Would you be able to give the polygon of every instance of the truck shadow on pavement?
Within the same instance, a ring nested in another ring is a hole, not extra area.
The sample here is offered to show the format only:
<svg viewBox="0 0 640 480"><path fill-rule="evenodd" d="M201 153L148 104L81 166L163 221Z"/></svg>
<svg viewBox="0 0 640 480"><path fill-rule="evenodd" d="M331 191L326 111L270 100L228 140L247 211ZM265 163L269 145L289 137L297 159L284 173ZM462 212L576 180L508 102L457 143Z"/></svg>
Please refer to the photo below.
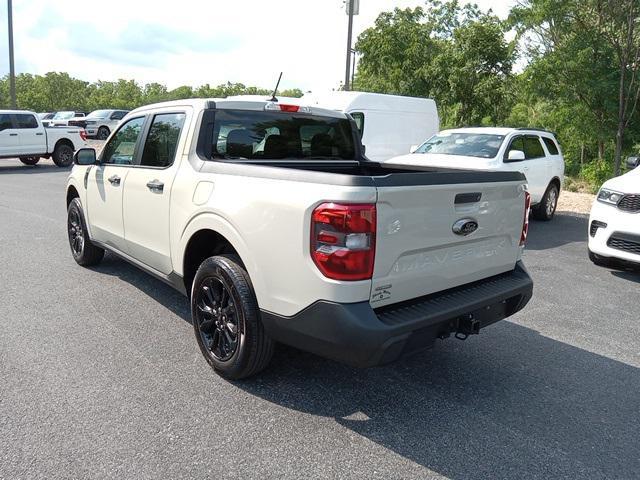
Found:
<svg viewBox="0 0 640 480"><path fill-rule="evenodd" d="M299 412L332 419L341 426L407 459L453 479L570 478L636 478L640 469L640 368L541 335L536 331L509 321L504 321L463 342L452 338L436 344L435 348L383 367L368 369L354 369L289 347L279 346L269 368L254 378L233 385L260 399ZM186 298L162 283L123 261L109 255L96 271L120 277L163 305L186 322L190 323L189 303ZM356 439L360 450L368 447ZM376 468L375 459L371 465L372 476ZM555 229L553 222L543 227Z"/></svg>
<svg viewBox="0 0 640 480"><path fill-rule="evenodd" d="M611 273L612 275L622 279L638 283L640 283L640 267L636 268L622 271L612 270Z"/></svg>
<svg viewBox="0 0 640 480"><path fill-rule="evenodd" d="M588 216L576 214L562 213L557 213L550 222L530 220L528 237L526 244L526 249L531 250L544 250L559 247L571 243L587 241Z"/></svg>
<svg viewBox="0 0 640 480"><path fill-rule="evenodd" d="M104 260L97 267L89 267L93 270L102 274L112 275L130 284L162 305L191 325L191 317L189 300L173 288L130 264L124 260L110 253L106 253Z"/></svg>
<svg viewBox="0 0 640 480"><path fill-rule="evenodd" d="M53 164L49 164L30 166L21 165L0 165L0 175L5 174L27 174L25 175L41 174L59 172L69 172L71 169L71 167L65 168L58 167Z"/></svg>
<svg viewBox="0 0 640 480"><path fill-rule="evenodd" d="M501 322L479 337L461 343L453 339L441 343L434 349L383 367L365 370L357 370L288 348L280 348L270 368L253 381L235 383L239 388L268 401L300 412L332 418L342 426L415 462L452 479L505 478L636 478L640 467L640 408L638 404L640 373L638 368L542 336L535 331L510 322Z"/></svg>

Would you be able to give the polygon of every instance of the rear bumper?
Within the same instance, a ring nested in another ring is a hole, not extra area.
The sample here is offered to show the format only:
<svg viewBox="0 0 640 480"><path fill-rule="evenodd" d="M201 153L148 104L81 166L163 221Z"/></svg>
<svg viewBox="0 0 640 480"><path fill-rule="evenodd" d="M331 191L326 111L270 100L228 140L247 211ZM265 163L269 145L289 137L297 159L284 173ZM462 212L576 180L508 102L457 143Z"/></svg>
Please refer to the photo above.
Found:
<svg viewBox="0 0 640 480"><path fill-rule="evenodd" d="M512 315L524 307L532 297L533 283L522 262L518 262L514 270L500 275L431 295L374 310L368 302L343 304L326 301L318 301L293 317L285 317L262 311L263 324L269 335L275 340L322 356L360 367L367 367L392 362L404 354L430 347L437 338L445 338L453 333L466 331L471 318L478 328L483 328Z"/></svg>

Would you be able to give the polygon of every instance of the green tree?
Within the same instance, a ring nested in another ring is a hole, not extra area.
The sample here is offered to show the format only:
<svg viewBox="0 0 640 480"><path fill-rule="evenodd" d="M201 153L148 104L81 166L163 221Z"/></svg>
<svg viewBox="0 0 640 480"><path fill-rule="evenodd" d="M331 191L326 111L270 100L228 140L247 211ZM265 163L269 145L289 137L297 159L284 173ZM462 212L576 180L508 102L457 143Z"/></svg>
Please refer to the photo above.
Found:
<svg viewBox="0 0 640 480"><path fill-rule="evenodd" d="M569 108L578 103L587 116L575 121L584 124L580 130L592 133L597 141L598 158L603 161L607 144L613 138L615 142L614 159L614 171L619 175L622 154L628 129L632 125L640 92L640 83L638 76L640 65L640 32L637 25L640 12L640 0L559 0L552 2L544 0L524 0L511 11L511 20L524 37L530 62L527 71L531 78L532 88L538 95L556 101L561 108Z"/></svg>
<svg viewBox="0 0 640 480"><path fill-rule="evenodd" d="M514 43L505 41L506 24L490 13L483 13L474 5L460 6L457 1L429 0L426 9L398 9L380 14L374 25L359 36L356 48L360 55L355 88L367 91L436 98L444 125L476 124L496 124L504 118L509 100L506 93L516 52Z"/></svg>
<svg viewBox="0 0 640 480"><path fill-rule="evenodd" d="M165 85L154 82L141 86L133 80L101 81L91 83L70 77L67 73L50 72L44 75L20 74L16 77L17 102L19 108L37 111L82 110L88 111L107 108L134 109L142 105L164 101L198 97L220 98L232 95L269 95L273 92L267 89L230 82L214 87L207 84L194 88L190 86L180 86L168 92ZM0 78L0 108L8 108L10 103L8 92L8 76ZM299 89L283 90L279 95L299 97L304 93Z"/></svg>
<svg viewBox="0 0 640 480"><path fill-rule="evenodd" d="M168 92L166 86L155 82L144 85L142 92L142 104L149 104L164 101L168 98Z"/></svg>

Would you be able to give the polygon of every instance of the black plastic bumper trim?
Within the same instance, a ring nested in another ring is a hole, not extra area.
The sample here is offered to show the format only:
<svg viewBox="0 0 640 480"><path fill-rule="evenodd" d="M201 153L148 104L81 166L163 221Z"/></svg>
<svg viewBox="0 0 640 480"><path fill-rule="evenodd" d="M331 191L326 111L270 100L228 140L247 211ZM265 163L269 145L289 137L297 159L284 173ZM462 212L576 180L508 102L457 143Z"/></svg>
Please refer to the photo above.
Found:
<svg viewBox="0 0 640 480"><path fill-rule="evenodd" d="M368 302L345 304L319 300L291 318L265 311L261 312L263 324L267 332L274 340L329 358L359 367L368 367L390 362L407 353L430 347L437 338L445 338L459 330L461 319L471 316L480 322L480 329L514 314L525 306L532 296L533 283L522 263L518 262L513 271L470 284L397 305L393 305L374 311Z"/></svg>

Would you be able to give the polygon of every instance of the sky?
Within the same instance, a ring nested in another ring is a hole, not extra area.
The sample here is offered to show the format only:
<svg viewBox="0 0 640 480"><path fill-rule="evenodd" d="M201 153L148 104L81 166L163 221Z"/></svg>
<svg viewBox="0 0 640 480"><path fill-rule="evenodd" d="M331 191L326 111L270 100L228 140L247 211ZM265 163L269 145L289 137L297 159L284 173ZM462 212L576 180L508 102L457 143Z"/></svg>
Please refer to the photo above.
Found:
<svg viewBox="0 0 640 480"><path fill-rule="evenodd" d="M155 81L173 88L182 85L198 86L204 84L217 85L229 81L268 88L275 85L280 70L284 72L281 88L300 88L304 91L318 91L337 88L344 78L347 29L347 20L343 0L182 0L175 2L152 0L111 0L106 3L71 0L13 0L16 71L41 74L51 71L63 71L86 81L134 79L141 84ZM360 14L354 19L354 42L360 32L371 26L379 13L397 8L423 6L422 0L360 0ZM8 73L7 1L0 0L0 77ZM515 0L475 0L475 4L504 18Z"/></svg>

